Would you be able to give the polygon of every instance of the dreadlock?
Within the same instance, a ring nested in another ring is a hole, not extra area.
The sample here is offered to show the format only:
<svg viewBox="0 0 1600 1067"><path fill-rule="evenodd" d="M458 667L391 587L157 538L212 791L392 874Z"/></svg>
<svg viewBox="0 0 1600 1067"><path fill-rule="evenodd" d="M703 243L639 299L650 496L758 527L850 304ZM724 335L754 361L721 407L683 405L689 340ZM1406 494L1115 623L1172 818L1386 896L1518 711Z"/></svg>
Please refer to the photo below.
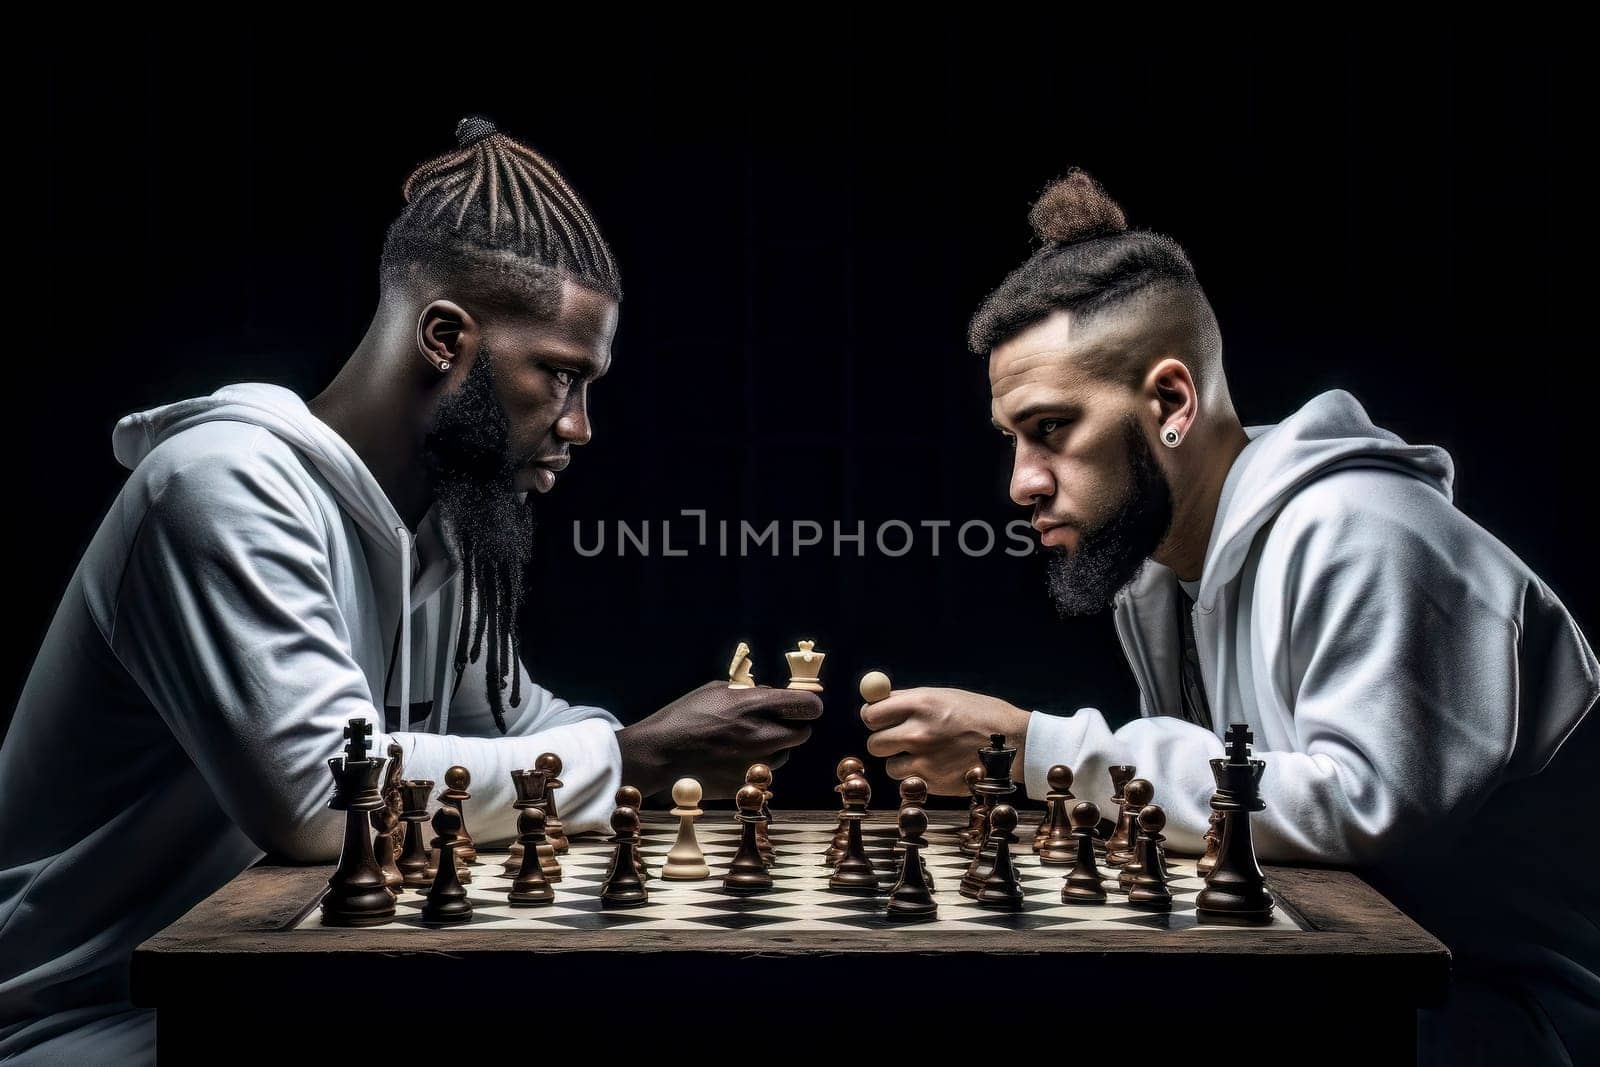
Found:
<svg viewBox="0 0 1600 1067"><path fill-rule="evenodd" d="M386 231L380 266L380 286L386 290L422 278L450 283L451 295L472 312L553 319L559 314L563 279L621 302L622 290L617 262L585 203L549 161L530 147L500 132L488 118L470 114L455 125L456 150L421 163L407 178L402 191L406 205ZM511 675L511 707L521 704L517 615L523 600L523 577L509 566L475 565L471 533L458 530L465 598L454 658L458 675L488 649L485 670L489 706L502 733L506 731L500 690Z"/></svg>
<svg viewBox="0 0 1600 1067"><path fill-rule="evenodd" d="M1220 373L1221 336L1214 315L1186 252L1172 237L1146 230L1130 230L1122 209L1089 174L1075 166L1045 188L1030 210L1029 222L1041 246L985 299L969 324L968 347L980 356L1058 310L1069 310L1087 322L1102 315L1135 314L1143 319L1145 343L1134 350L1089 356L1084 368L1097 376L1134 386L1157 355L1176 350L1189 366L1197 384Z"/></svg>

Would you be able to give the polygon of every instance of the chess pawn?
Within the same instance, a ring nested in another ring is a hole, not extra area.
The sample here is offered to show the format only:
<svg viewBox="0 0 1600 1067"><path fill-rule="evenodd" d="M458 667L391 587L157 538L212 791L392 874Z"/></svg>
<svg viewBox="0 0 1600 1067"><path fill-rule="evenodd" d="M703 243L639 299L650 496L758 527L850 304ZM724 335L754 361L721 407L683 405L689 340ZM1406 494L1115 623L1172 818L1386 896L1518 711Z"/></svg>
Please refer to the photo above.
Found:
<svg viewBox="0 0 1600 1067"><path fill-rule="evenodd" d="M995 842L995 860L976 896L977 903L981 906L1014 911L1022 910L1024 894L1011 860L1010 849L1018 818L1016 810L1008 804L998 803L989 814L991 826L990 839Z"/></svg>
<svg viewBox="0 0 1600 1067"><path fill-rule="evenodd" d="M530 769L522 769L510 771L517 797L512 806L520 812L537 807L542 809L545 778L544 773ZM504 876L514 880L520 875L523 866L524 848L519 828L519 835L509 849L503 870Z"/></svg>
<svg viewBox="0 0 1600 1067"><path fill-rule="evenodd" d="M1046 799L1049 806L1046 818L1040 824L1040 834L1035 837L1034 851L1040 856L1040 864L1065 866L1075 863L1077 849L1067 814L1067 803L1075 799L1070 790L1073 778L1072 770L1062 764L1050 767L1047 777L1049 788Z"/></svg>
<svg viewBox="0 0 1600 1067"><path fill-rule="evenodd" d="M668 854L662 872L662 877L667 880L682 881L702 880L709 877L709 869L695 833L695 819L704 813L699 806L703 793L701 785L694 778L681 778L672 787L673 808L671 814L680 818L679 834L674 845Z"/></svg>
<svg viewBox="0 0 1600 1067"><path fill-rule="evenodd" d="M386 799L384 807L371 812L369 817L374 832L374 853L376 862L384 874L386 884L390 890L397 894L404 889L404 878L396 863L394 832L398 822L393 810L388 807Z"/></svg>
<svg viewBox="0 0 1600 1067"><path fill-rule="evenodd" d="M764 860L770 867L775 861L775 852L768 831L769 810L768 805L771 795L770 788L773 778L771 769L767 764L757 763L748 768L745 778L745 784L763 790L763 803L761 811L761 822L757 824L757 843Z"/></svg>
<svg viewBox="0 0 1600 1067"><path fill-rule="evenodd" d="M546 816L537 804L523 806L518 815L519 844L523 845L522 860L515 879L508 893L508 902L514 906L534 906L552 903L555 895L551 886L543 871L539 854L539 845L547 843L544 828Z"/></svg>
<svg viewBox="0 0 1600 1067"><path fill-rule="evenodd" d="M546 773L546 793L544 807L546 814L546 835L556 854L563 855L568 853L570 845L557 809L556 791L565 784L559 779L563 769L563 761L556 753L543 753L535 761L535 768Z"/></svg>
<svg viewBox="0 0 1600 1067"><path fill-rule="evenodd" d="M1125 788L1128 782L1132 780L1137 770L1133 765L1114 765L1107 768L1113 787L1112 801L1118 806L1114 833L1103 843L1102 850L1108 854L1113 851L1125 851L1131 847L1131 837L1125 831L1131 829L1131 822L1125 823L1122 816L1126 808Z"/></svg>
<svg viewBox="0 0 1600 1067"><path fill-rule="evenodd" d="M1105 861L1108 866L1120 867L1133 860L1137 833L1136 821L1138 813L1153 800L1154 791L1153 786L1148 780L1136 778L1129 781L1124 788L1124 801L1116 831L1108 842Z"/></svg>
<svg viewBox="0 0 1600 1067"><path fill-rule="evenodd" d="M871 671L864 675L859 681L859 691L862 698L867 704L877 703L888 698L892 693L892 685L888 676L880 671Z"/></svg>
<svg viewBox="0 0 1600 1067"><path fill-rule="evenodd" d="M1139 814L1137 824L1140 835L1137 846L1139 851L1135 864L1139 869L1128 892L1128 904L1148 910L1166 911L1171 909L1172 901L1161 845L1166 818L1163 810L1159 805L1151 804L1144 807Z"/></svg>
<svg viewBox="0 0 1600 1067"><path fill-rule="evenodd" d="M1205 847L1203 856L1196 863L1197 873L1203 877L1209 875L1216 865L1220 849L1222 825L1224 820L1223 812L1212 810L1207 830L1203 836Z"/></svg>
<svg viewBox="0 0 1600 1067"><path fill-rule="evenodd" d="M464 767L457 765L447 769L445 778L446 788L440 795L441 804L455 809L462 816L456 849L461 863L473 863L477 857L477 851L465 822L464 802L472 797L467 790L471 780L470 772ZM435 851L440 846L437 836L431 844Z"/></svg>
<svg viewBox="0 0 1600 1067"><path fill-rule="evenodd" d="M803 690L819 693L823 691L819 676L826 654L814 650L814 642L809 640L800 640L798 644L797 650L786 654L790 678L787 688Z"/></svg>
<svg viewBox="0 0 1600 1067"><path fill-rule="evenodd" d="M428 818L428 806L435 784L433 780L402 781L400 788L403 805L402 817L405 827L405 832L402 853L396 863L406 888L425 890L431 885L436 872L430 861L422 827Z"/></svg>
<svg viewBox="0 0 1600 1067"><path fill-rule="evenodd" d="M458 851L456 847L461 827L460 811L450 806L441 806L434 814L432 824L439 845L436 851L438 862L437 872L421 910L421 920L428 925L445 925L469 921L473 913L473 907L466 891L457 876Z"/></svg>
<svg viewBox="0 0 1600 1067"><path fill-rule="evenodd" d="M959 849L964 854L973 854L977 849L977 844L986 826L987 808L983 797L976 788L984 773L981 765L976 765L965 772L964 779L971 795L969 807L969 825L959 834Z"/></svg>
<svg viewBox="0 0 1600 1067"><path fill-rule="evenodd" d="M1062 903L1103 903L1107 898L1101 875L1096 864L1094 842L1094 829L1098 824L1100 817L1098 806L1091 802L1081 802L1072 809L1070 819L1077 845L1077 860L1073 869L1067 876L1061 895Z"/></svg>
<svg viewBox="0 0 1600 1067"><path fill-rule="evenodd" d="M848 821L845 817L846 808L842 804L839 819L831 845L824 854L824 865L829 866L835 865L844 852L848 836ZM839 762L836 768L836 776L838 783L833 790L842 794L844 782L852 776L864 776L865 768L864 764L859 758L847 757Z"/></svg>
<svg viewBox="0 0 1600 1067"><path fill-rule="evenodd" d="M910 775L901 781L899 786L900 810L904 811L908 807L922 807L926 804L929 793L925 779L916 775ZM896 842L893 851L898 871L905 849L903 834Z"/></svg>
<svg viewBox="0 0 1600 1067"><path fill-rule="evenodd" d="M870 796L870 785L864 777L855 774L842 783L842 793L845 803L845 812L842 818L847 822L847 834L845 851L838 861L828 883L830 890L854 893L878 893L880 886L875 867L866 853L861 832L861 821L865 818Z"/></svg>
<svg viewBox="0 0 1600 1067"><path fill-rule="evenodd" d="M900 876L890 894L886 912L886 918L899 921L927 919L936 917L937 907L925 878L926 871L921 855L921 849L929 845L924 836L928 826L927 814L919 806L909 805L901 808L898 818L899 834L898 847L902 847L905 857Z"/></svg>
<svg viewBox="0 0 1600 1067"><path fill-rule="evenodd" d="M604 909L638 907L648 902L645 884L638 874L636 850L639 839L640 818L637 809L621 805L613 812L611 823L614 833L613 839L617 845L611 864L610 872L601 889L601 904Z"/></svg>
<svg viewBox="0 0 1600 1067"><path fill-rule="evenodd" d="M636 787L624 785L617 790L613 800L616 808L629 807L637 813L642 812L642 794ZM635 847L633 851L636 869L641 882L647 882L652 877L643 856L642 845L642 817L640 818L641 828L636 837Z"/></svg>
<svg viewBox="0 0 1600 1067"><path fill-rule="evenodd" d="M722 884L726 892L737 894L760 892L771 889L774 883L759 850L755 828L760 819L760 809L763 801L762 790L749 785L740 788L735 798L741 825L741 841Z"/></svg>

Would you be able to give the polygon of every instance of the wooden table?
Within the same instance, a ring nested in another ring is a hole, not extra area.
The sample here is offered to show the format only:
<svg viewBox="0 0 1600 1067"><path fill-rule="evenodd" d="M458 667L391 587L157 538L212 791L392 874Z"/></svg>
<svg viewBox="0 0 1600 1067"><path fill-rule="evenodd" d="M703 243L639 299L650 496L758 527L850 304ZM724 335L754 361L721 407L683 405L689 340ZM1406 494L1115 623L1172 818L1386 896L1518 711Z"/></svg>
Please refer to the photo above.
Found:
<svg viewBox="0 0 1600 1067"><path fill-rule="evenodd" d="M1115 1053L1150 1040L1149 1064L1179 1056L1183 1063L1206 1062L1210 1048L1222 1058L1272 1059L1273 1041L1294 1041L1293 1057L1352 1055L1364 1063L1412 1061L1417 1007L1439 1004L1447 993L1447 949L1352 873L1289 865L1264 867L1275 898L1310 929L1296 931L1131 929L1061 932L840 930L779 934L747 930L296 929L325 886L332 867L258 866L244 873L136 950L133 961L134 1002L156 1008L162 1062L219 1061L218 1039L244 1052L285 1054L306 1062L391 1025L408 1035L399 1060L410 1060L430 1045L473 1058L488 1051L516 1060L519 1041L537 1039L544 1054L565 1040L598 1056L597 1041L640 1052L660 1040L666 1058L732 1051L729 1041L756 1040L762 1060L781 1050L833 1058L846 1034L855 1053L879 1043L887 1051L950 1054L965 1034L981 1059L982 1034L1015 1028L1060 1044L1064 1056L1096 1046ZM784 824L833 824L833 812L783 812ZM947 835L957 813L933 812Z"/></svg>

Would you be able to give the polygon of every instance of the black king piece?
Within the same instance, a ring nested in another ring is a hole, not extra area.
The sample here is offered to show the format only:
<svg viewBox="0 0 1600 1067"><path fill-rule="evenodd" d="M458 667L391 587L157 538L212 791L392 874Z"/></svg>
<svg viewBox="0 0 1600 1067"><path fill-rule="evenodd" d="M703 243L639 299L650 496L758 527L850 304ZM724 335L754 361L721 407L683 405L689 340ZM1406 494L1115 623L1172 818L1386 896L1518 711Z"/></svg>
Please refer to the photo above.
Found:
<svg viewBox="0 0 1600 1067"><path fill-rule="evenodd" d="M1265 767L1264 761L1250 758L1252 735L1245 723L1232 723L1226 737L1228 757L1210 760L1217 787L1210 804L1224 818L1218 859L1195 903L1199 916L1247 922L1262 922L1270 920L1274 904L1253 849L1249 812L1264 810L1259 787Z"/></svg>
<svg viewBox="0 0 1600 1067"><path fill-rule="evenodd" d="M977 753L984 772L982 778L971 787L983 801L983 823L974 842L977 846L960 886L960 894L975 900L986 882L996 858L997 842L991 839L994 832L989 816L1001 798L1016 792L1016 786L1011 778L1011 767L1016 754L1015 747L1007 746L1005 735L991 734L989 747L979 749ZM1018 841L1012 833L1007 839L1014 845Z"/></svg>
<svg viewBox="0 0 1600 1067"><path fill-rule="evenodd" d="M334 793L328 807L346 813L346 828L340 860L321 904L322 924L333 926L371 926L390 921L396 913L396 896L386 885L385 874L377 862L369 829L369 813L386 807L379 785L388 758L367 759L367 744L372 728L364 719L352 718L342 733L348 741L343 758L335 757L327 761L334 780Z"/></svg>

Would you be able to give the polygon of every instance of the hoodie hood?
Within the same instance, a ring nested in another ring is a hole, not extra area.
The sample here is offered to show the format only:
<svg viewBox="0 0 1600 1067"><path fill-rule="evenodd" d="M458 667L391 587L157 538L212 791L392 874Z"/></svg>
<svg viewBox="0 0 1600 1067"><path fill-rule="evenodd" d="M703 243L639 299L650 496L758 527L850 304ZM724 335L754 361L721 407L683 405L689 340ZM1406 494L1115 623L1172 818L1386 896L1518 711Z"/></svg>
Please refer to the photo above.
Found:
<svg viewBox="0 0 1600 1067"><path fill-rule="evenodd" d="M1344 389L1321 393L1279 424L1244 428L1250 442L1233 463L1221 492L1203 567L1197 603L1202 611L1211 610L1220 592L1239 574L1258 532L1271 521L1303 484L1319 479L1332 471L1354 467L1376 467L1409 474L1453 501L1453 462L1446 451L1438 446L1409 444L1395 434L1374 425L1358 400Z"/></svg>
<svg viewBox="0 0 1600 1067"><path fill-rule="evenodd" d="M191 427L213 421L235 421L263 427L295 448L337 494L341 508L367 536L373 574L381 595L398 606L401 694L410 694L411 620L414 599L420 603L440 587L458 569L444 545L436 507L429 510L414 537L363 460L343 437L312 413L298 393L271 383L238 383L224 386L210 395L188 399L130 414L117 421L112 436L114 456L131 471L159 443ZM434 559L413 590L413 579L419 568L416 544L419 537Z"/></svg>

